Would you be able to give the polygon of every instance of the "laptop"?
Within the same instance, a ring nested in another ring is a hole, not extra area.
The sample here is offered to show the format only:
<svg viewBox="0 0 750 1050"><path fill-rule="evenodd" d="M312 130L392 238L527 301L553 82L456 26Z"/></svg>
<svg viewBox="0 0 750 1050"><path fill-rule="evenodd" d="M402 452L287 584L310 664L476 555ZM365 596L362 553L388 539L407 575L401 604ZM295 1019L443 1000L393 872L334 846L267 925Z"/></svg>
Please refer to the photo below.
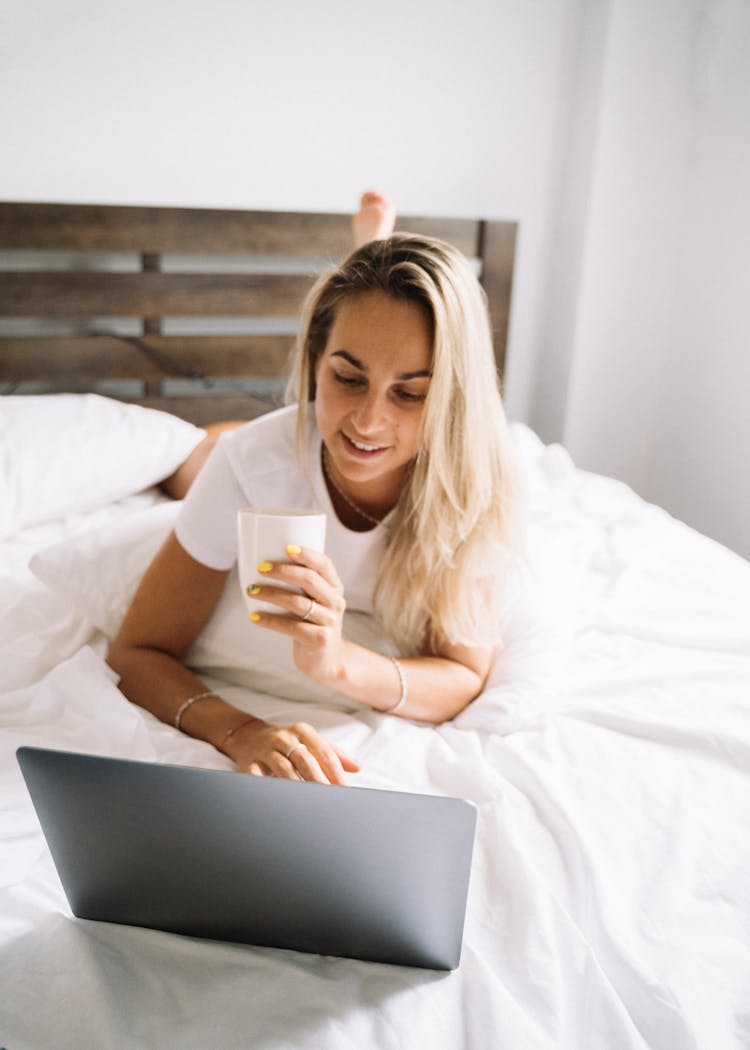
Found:
<svg viewBox="0 0 750 1050"><path fill-rule="evenodd" d="M16 755L73 914L81 918L152 928L186 935L449 971L459 965L476 822L476 806L462 799L353 787L340 787L21 746Z"/></svg>

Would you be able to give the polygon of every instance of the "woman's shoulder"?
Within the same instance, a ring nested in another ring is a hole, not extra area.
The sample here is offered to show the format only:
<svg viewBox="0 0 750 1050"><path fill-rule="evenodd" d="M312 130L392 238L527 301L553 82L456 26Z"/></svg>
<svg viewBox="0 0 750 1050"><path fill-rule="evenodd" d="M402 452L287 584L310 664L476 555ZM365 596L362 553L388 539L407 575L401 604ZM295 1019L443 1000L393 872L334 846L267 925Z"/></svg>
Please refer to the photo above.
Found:
<svg viewBox="0 0 750 1050"><path fill-rule="evenodd" d="M250 502L254 503L253 494L261 491L265 493L279 490L279 499L284 493L289 500L295 493L297 498L301 498L300 486L307 492L306 472L299 458L296 437L297 414L296 406L292 405L263 415L232 431L222 435L219 444L224 461L237 480Z"/></svg>
<svg viewBox="0 0 750 1050"><path fill-rule="evenodd" d="M265 474L268 470L283 469L296 459L296 405L270 411L222 435L219 443L232 468L244 472L250 468Z"/></svg>
<svg viewBox="0 0 750 1050"><path fill-rule="evenodd" d="M296 430L297 405L290 405L269 411L222 435L221 440L226 447L238 450L250 447L257 447L267 444L273 446L280 444L294 447Z"/></svg>

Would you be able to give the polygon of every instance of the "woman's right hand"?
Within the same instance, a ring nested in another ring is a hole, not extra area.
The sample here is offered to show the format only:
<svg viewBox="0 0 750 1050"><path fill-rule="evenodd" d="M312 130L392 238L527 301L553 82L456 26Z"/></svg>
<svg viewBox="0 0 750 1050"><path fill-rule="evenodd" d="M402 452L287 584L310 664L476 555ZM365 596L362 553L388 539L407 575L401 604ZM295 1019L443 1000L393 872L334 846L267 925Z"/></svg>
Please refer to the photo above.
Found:
<svg viewBox="0 0 750 1050"><path fill-rule="evenodd" d="M332 784L344 784L346 772L357 772L360 767L353 759L319 735L311 725L301 722L286 726L278 726L256 719L243 724L231 736L223 749L236 764L238 771L261 776L270 776Z"/></svg>

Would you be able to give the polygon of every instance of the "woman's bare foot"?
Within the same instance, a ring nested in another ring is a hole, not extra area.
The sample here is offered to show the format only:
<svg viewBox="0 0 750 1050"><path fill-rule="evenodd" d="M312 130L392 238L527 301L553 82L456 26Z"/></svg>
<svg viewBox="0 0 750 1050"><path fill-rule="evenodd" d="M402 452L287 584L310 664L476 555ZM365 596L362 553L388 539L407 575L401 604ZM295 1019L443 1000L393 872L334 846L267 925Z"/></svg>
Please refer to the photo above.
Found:
<svg viewBox="0 0 750 1050"><path fill-rule="evenodd" d="M352 219L354 244L356 249L371 241L387 238L393 231L395 225L396 213L395 207L389 199L383 195L373 191L368 191L362 195L358 212L354 214Z"/></svg>

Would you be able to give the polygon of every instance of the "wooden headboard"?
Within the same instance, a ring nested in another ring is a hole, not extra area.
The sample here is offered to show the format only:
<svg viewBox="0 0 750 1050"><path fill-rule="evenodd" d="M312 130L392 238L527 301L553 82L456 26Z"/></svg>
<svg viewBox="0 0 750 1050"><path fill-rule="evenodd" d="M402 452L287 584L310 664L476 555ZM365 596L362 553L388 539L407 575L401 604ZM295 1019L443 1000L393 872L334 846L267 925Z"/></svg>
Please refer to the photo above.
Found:
<svg viewBox="0 0 750 1050"><path fill-rule="evenodd" d="M300 305L313 279L352 251L350 214L21 203L0 203L0 393L96 390L172 412L200 425L223 419L250 419L279 403ZM434 236L451 242L473 260L489 301L497 364L502 376L505 359L517 224L484 220L399 216L396 229Z"/></svg>

